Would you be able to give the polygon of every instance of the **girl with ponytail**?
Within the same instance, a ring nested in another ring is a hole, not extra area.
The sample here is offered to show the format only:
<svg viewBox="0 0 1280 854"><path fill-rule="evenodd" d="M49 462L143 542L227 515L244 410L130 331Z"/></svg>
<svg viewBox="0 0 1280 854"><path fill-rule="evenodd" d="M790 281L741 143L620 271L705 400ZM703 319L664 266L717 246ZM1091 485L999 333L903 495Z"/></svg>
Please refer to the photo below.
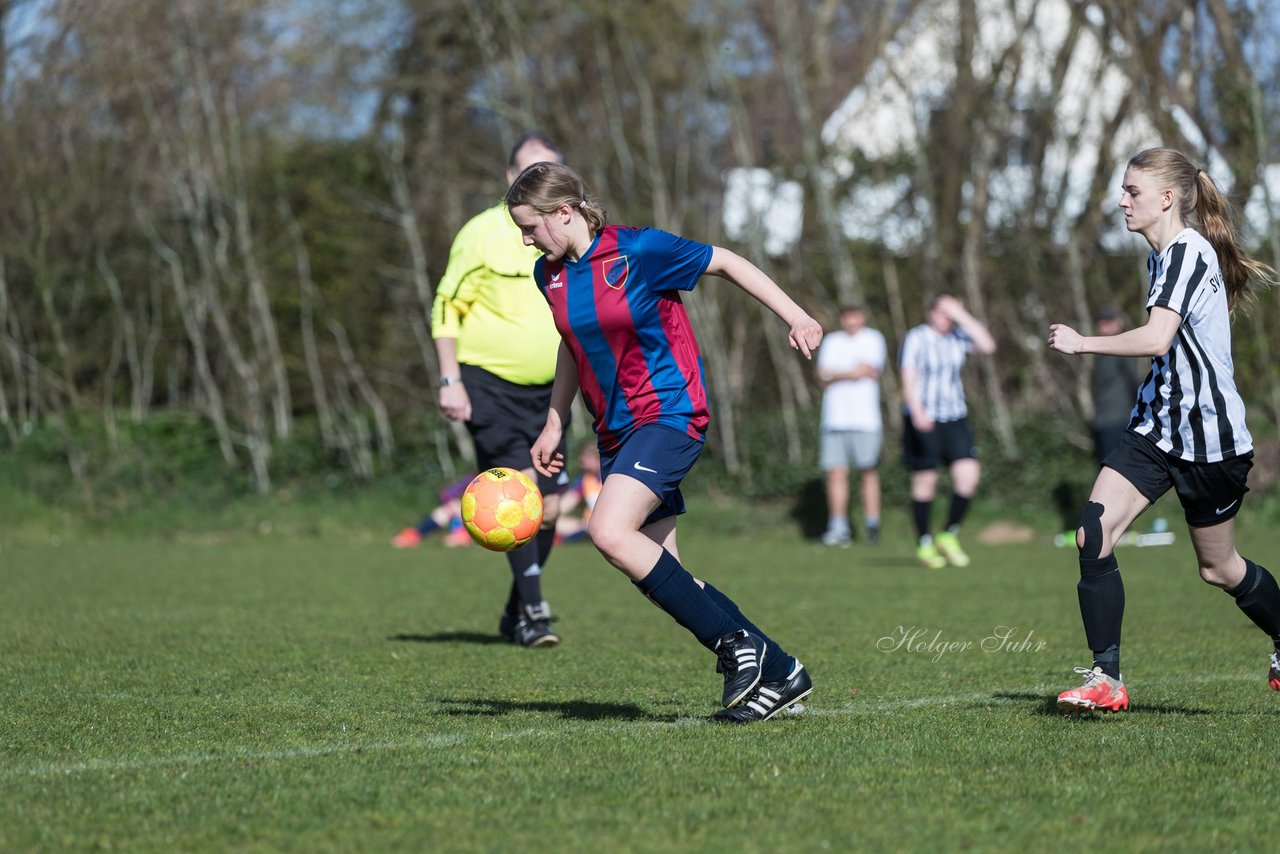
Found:
<svg viewBox="0 0 1280 854"><path fill-rule="evenodd" d="M561 341L551 402L544 429L531 450L535 470L547 477L558 475L563 465L562 437L573 397L580 389L597 435L602 483L589 523L588 537L607 560L631 579L635 587L714 653L724 684L714 722L749 723L767 720L807 697L813 686L805 666L748 618L728 595L692 575L681 562L676 542L676 518L685 511L680 485L700 454L710 416L699 346L680 294L692 290L704 274L729 280L773 311L787 325L789 344L809 358L822 340L822 327L755 265L731 251L658 230L606 225L605 210L588 194L581 178L563 164L545 162L530 166L513 181L505 201L527 244L544 253L534 266L534 279L550 307Z"/></svg>
<svg viewBox="0 0 1280 854"><path fill-rule="evenodd" d="M1254 451L1234 379L1230 320L1233 310L1256 302L1256 292L1274 280L1274 269L1250 257L1237 236L1230 205L1211 177L1178 150L1159 148L1141 151L1128 161L1119 202L1128 230L1144 236L1151 248L1148 258L1147 324L1109 337L1085 337L1063 323L1050 325L1048 346L1065 354L1087 353L1152 357L1152 369L1139 389L1124 440L1103 462L1076 533L1080 571L1078 595L1087 640L1093 655L1091 667L1077 669L1085 683L1058 696L1058 708L1065 713L1127 710L1128 693L1119 673L1119 647L1125 594L1113 548L1133 521L1171 488L1181 501L1202 580L1227 592L1242 611L1272 640L1269 687L1280 692L1280 588L1269 571L1236 551L1233 521L1244 499Z"/></svg>

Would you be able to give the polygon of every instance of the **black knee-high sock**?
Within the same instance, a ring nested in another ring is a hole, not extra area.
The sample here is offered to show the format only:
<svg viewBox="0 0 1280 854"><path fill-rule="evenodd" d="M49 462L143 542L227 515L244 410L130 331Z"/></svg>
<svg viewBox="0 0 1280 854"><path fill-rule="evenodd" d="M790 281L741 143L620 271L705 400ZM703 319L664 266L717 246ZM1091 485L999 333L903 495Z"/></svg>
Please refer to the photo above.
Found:
<svg viewBox="0 0 1280 854"><path fill-rule="evenodd" d="M707 649L714 649L717 641L726 634L745 627L724 611L695 580L673 555L664 549L658 561L646 577L633 583L638 589L695 636Z"/></svg>
<svg viewBox="0 0 1280 854"><path fill-rule="evenodd" d="M1115 555L1093 559L1081 557L1079 561L1081 577L1078 586L1078 597L1087 640L1094 657L1093 664L1114 679L1120 679L1119 650L1125 599L1124 589Z"/></svg>
<svg viewBox="0 0 1280 854"><path fill-rule="evenodd" d="M780 681L788 677L796 661L771 638L745 617L735 602L708 582L704 582L704 590L713 601L743 628L763 639L766 649L762 679L767 682Z"/></svg>
<svg viewBox="0 0 1280 854"><path fill-rule="evenodd" d="M961 524L967 514L971 501L971 497L962 496L957 493L952 493L948 516L946 524L946 529L955 529Z"/></svg>
<svg viewBox="0 0 1280 854"><path fill-rule="evenodd" d="M912 511L919 538L922 538L930 534L930 525L931 519L932 501L920 501L912 500Z"/></svg>
<svg viewBox="0 0 1280 854"><path fill-rule="evenodd" d="M555 542L555 528L553 526L548 528L540 528L535 537L535 541L537 545L537 561L541 567L546 568L550 554Z"/></svg>
<svg viewBox="0 0 1280 854"><path fill-rule="evenodd" d="M538 546L535 540L507 553L508 562L512 573L515 590L521 602L525 604L536 605L542 602L541 582L541 566L538 560Z"/></svg>
<svg viewBox="0 0 1280 854"><path fill-rule="evenodd" d="M537 562L540 567L545 567L548 558L555 538L555 530L551 529L540 529L534 541L537 545ZM521 602L520 585L515 581L513 568L513 580L505 610L506 614L514 616L519 614ZM538 593L540 597L540 575L538 575ZM535 604L542 599L534 600Z"/></svg>
<svg viewBox="0 0 1280 854"><path fill-rule="evenodd" d="M1235 600L1238 607L1261 629L1271 637L1276 650L1280 652L1280 587L1273 576L1263 567L1245 558L1246 571L1245 576L1239 585L1227 591Z"/></svg>

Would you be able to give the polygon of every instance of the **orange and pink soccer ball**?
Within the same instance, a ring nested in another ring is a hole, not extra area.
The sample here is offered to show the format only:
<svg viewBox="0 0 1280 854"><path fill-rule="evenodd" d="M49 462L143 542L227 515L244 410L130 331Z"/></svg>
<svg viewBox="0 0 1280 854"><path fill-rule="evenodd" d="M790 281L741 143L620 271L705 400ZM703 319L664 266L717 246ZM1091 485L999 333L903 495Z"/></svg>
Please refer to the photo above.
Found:
<svg viewBox="0 0 1280 854"><path fill-rule="evenodd" d="M505 467L495 467L482 472L474 478L465 491L461 503L461 515L464 526L476 543L493 551L509 551L527 543L536 535L543 518L543 501L537 485L521 471Z"/></svg>

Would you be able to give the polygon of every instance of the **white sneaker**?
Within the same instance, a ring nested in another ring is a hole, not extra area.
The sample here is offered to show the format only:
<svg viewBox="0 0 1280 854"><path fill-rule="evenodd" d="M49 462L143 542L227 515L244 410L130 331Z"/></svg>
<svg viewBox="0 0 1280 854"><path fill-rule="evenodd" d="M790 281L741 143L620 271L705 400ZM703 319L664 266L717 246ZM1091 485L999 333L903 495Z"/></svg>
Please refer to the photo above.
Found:
<svg viewBox="0 0 1280 854"><path fill-rule="evenodd" d="M821 540L823 544L830 547L843 546L847 546L851 544L851 533L847 530L834 530L828 529L823 535Z"/></svg>

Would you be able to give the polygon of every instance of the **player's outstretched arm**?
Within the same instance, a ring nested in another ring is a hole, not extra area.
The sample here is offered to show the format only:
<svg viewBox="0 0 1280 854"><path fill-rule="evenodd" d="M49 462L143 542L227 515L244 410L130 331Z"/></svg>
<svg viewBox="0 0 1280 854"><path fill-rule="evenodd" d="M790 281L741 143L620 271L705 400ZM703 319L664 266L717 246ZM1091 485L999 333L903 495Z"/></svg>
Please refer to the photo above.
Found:
<svg viewBox="0 0 1280 854"><path fill-rule="evenodd" d="M1155 306L1151 310L1148 322L1143 326L1113 335L1092 337L1084 336L1066 324L1051 324L1049 331L1048 344L1050 348L1068 355L1087 353L1104 355L1156 357L1168 352L1183 318L1174 310L1161 306Z"/></svg>
<svg viewBox="0 0 1280 854"><path fill-rule="evenodd" d="M807 358L811 358L821 342L823 334L822 327L797 304L767 275L754 264L729 250L717 246L713 248L712 258L705 272L723 278L733 283L761 302L789 326L789 341L792 347L801 351Z"/></svg>

